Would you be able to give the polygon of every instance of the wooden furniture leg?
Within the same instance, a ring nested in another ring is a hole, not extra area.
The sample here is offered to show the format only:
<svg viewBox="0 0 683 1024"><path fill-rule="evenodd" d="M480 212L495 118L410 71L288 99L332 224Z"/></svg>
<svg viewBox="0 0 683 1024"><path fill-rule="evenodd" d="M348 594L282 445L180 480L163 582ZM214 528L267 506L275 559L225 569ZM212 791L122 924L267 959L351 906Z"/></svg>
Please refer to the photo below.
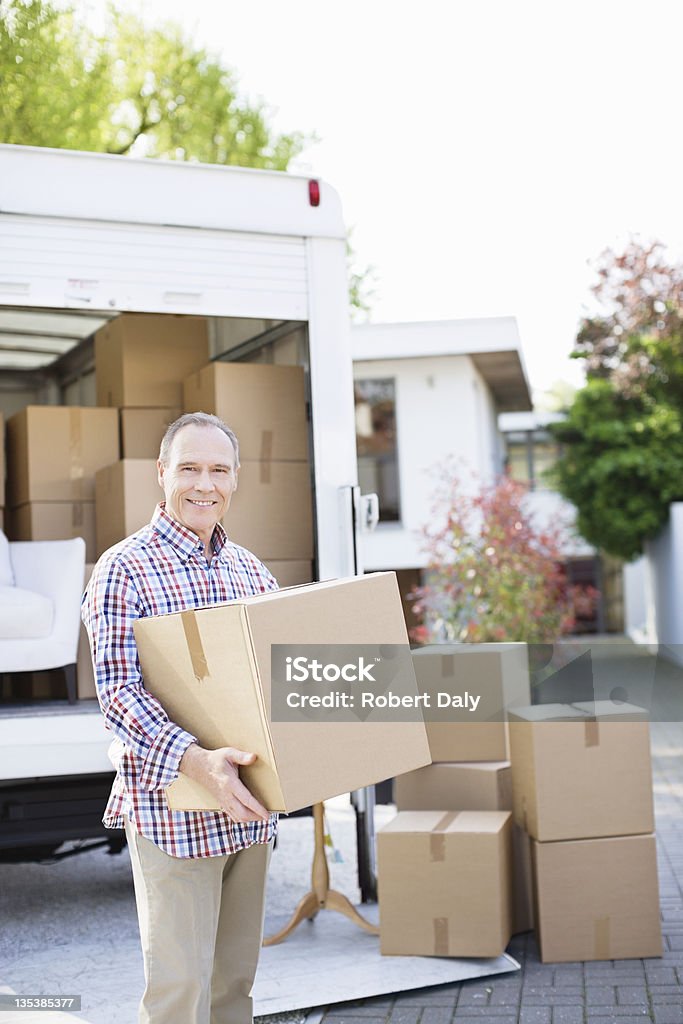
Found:
<svg viewBox="0 0 683 1024"><path fill-rule="evenodd" d="M306 918L313 920L320 910L327 909L342 913L360 927L372 934L379 935L379 928L363 918L346 896L329 888L329 871L324 843L324 804L318 803L313 806L314 826L314 852L311 876L312 889L304 896L297 906L289 922L277 933L264 939L263 946L269 946L281 942Z"/></svg>

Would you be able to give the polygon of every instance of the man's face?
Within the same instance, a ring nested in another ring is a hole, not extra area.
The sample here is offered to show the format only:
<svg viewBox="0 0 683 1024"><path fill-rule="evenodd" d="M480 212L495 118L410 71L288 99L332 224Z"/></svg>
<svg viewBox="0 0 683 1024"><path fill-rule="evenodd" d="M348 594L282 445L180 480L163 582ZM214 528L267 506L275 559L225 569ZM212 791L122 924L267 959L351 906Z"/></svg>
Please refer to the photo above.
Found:
<svg viewBox="0 0 683 1024"><path fill-rule="evenodd" d="M238 471L235 467L235 453L230 439L218 427L189 424L177 433L170 448L167 466L158 461L159 484L164 490L167 513L198 536L208 545L216 524L227 512L233 492L236 488Z"/></svg>

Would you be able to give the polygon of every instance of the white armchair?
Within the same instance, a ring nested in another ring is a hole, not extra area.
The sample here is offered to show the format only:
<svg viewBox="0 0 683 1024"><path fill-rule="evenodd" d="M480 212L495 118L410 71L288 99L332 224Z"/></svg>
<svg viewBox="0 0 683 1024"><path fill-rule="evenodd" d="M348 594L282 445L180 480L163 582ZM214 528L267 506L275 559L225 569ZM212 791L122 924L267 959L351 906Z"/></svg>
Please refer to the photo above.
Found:
<svg viewBox="0 0 683 1024"><path fill-rule="evenodd" d="M69 703L76 702L76 664L80 622L80 606L83 589L85 558L85 542L80 538L62 541L8 542L0 532L0 673L15 673L62 668L65 673Z"/></svg>

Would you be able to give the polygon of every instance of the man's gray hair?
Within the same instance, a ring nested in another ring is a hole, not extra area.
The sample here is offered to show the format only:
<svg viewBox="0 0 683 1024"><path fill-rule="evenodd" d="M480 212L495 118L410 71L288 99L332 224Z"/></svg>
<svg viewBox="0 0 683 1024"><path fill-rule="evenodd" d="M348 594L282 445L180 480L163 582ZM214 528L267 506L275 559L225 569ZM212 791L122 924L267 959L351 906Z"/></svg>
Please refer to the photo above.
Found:
<svg viewBox="0 0 683 1024"><path fill-rule="evenodd" d="M235 466L239 468L239 445L236 435L225 422L215 415L199 411L200 412L185 413L169 425L161 441L159 456L159 460L164 466L168 465L171 446L177 433L186 426L193 425L204 427L215 427L222 431L231 441L235 454Z"/></svg>

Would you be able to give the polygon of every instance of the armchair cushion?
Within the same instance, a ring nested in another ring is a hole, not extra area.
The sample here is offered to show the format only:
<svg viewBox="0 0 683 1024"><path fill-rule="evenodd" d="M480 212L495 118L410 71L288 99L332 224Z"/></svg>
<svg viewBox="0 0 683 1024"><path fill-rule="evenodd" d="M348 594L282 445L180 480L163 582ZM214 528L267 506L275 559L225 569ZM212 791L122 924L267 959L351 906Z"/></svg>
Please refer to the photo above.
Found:
<svg viewBox="0 0 683 1024"><path fill-rule="evenodd" d="M0 586L13 586L15 581L10 554L9 543L4 533L0 529Z"/></svg>
<svg viewBox="0 0 683 1024"><path fill-rule="evenodd" d="M50 598L18 587L0 585L0 640L32 639L49 636L52 631L54 616L54 604Z"/></svg>

